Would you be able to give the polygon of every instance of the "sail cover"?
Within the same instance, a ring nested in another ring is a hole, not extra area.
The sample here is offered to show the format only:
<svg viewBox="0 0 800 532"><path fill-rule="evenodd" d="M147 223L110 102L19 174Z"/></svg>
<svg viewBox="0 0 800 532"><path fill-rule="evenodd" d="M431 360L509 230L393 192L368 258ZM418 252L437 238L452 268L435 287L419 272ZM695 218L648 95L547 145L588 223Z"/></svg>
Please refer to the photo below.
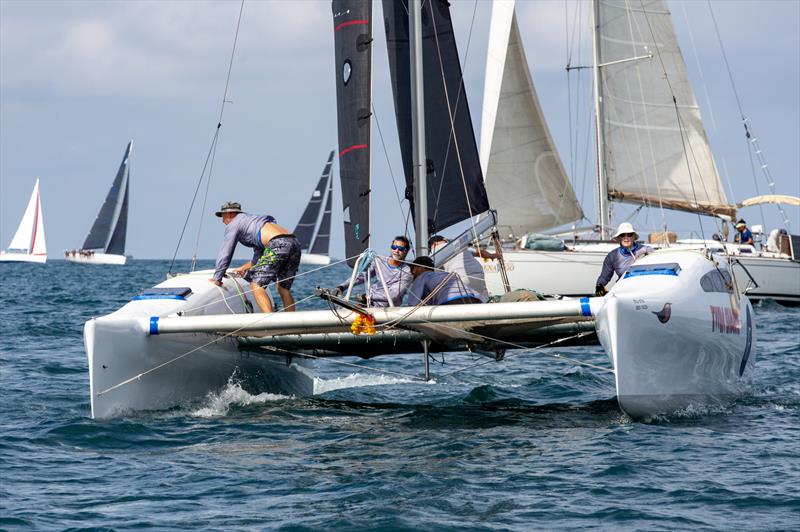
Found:
<svg viewBox="0 0 800 532"><path fill-rule="evenodd" d="M562 165L543 115L529 70L514 11L514 0L493 2L487 57L481 137L481 159L490 204L498 213L499 225L507 237L518 237L524 234L553 228L583 218L583 213Z"/></svg>
<svg viewBox="0 0 800 532"><path fill-rule="evenodd" d="M348 264L353 265L356 257L369 246L370 230L370 147L371 114L372 5L370 0L334 0L332 4L335 47L339 154L339 167L342 197L345 247Z"/></svg>
<svg viewBox="0 0 800 532"><path fill-rule="evenodd" d="M310 248L310 252L314 254L325 255L329 254L330 231L331 225L332 197L332 180L329 179L325 203L325 207L319 225L319 227Z"/></svg>
<svg viewBox="0 0 800 532"><path fill-rule="evenodd" d="M38 255L46 255L46 247L39 191L39 179L37 179L22 219L16 231L8 248L8 251L23 252Z"/></svg>
<svg viewBox="0 0 800 532"><path fill-rule="evenodd" d="M487 210L489 205L484 187L474 132L463 81L448 3L442 0L423 1L422 18L425 144L427 163L428 228L431 234ZM384 0L383 5L389 61L397 123L407 187L406 198L412 203L410 212L414 213L413 189L411 95L408 5L406 0Z"/></svg>
<svg viewBox="0 0 800 532"><path fill-rule="evenodd" d="M324 167L322 174L307 206L293 232L298 239L303 250L307 251L311 249L315 230L327 189L328 191L334 152L332 151L329 156L327 162Z"/></svg>
<svg viewBox="0 0 800 532"><path fill-rule="evenodd" d="M605 168L609 199L709 214L733 215L734 207L729 205L719 178L671 21L671 16L664 0L598 0L598 15L600 78L602 101L602 132L605 148ZM652 58L632 59L650 54Z"/></svg>
<svg viewBox="0 0 800 532"><path fill-rule="evenodd" d="M116 176L97 217L83 245L83 249L89 250L94 249L101 249L108 253L124 255L126 227L127 223L129 167L129 161L132 145L130 141L127 146L121 163Z"/></svg>

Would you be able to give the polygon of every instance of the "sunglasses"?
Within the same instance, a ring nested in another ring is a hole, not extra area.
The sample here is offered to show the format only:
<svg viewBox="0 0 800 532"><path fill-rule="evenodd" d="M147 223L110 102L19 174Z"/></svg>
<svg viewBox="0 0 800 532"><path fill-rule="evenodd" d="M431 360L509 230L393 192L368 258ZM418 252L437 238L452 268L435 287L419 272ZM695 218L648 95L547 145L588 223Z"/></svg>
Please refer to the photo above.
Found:
<svg viewBox="0 0 800 532"><path fill-rule="evenodd" d="M408 248L404 246L400 246L392 244L391 246L391 250L402 251L400 252L407 251Z"/></svg>
<svg viewBox="0 0 800 532"><path fill-rule="evenodd" d="M620 235L620 238L626 238L624 237L633 238L635 237L635 233L625 233Z"/></svg>

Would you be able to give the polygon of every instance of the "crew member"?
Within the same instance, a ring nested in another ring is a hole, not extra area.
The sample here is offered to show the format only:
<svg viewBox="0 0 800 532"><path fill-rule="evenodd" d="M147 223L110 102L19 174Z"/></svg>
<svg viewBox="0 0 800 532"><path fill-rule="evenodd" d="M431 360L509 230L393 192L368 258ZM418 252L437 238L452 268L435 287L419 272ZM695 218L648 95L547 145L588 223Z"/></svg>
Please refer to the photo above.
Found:
<svg viewBox="0 0 800 532"><path fill-rule="evenodd" d="M736 222L735 227L738 232L737 238L736 239L739 244L745 244L754 245L754 241L752 233L748 228L745 221L741 219Z"/></svg>
<svg viewBox="0 0 800 532"><path fill-rule="evenodd" d="M390 247L390 255L388 259L381 258L374 260L367 270L360 273L354 281L354 286L365 283L368 275L372 283L368 288L368 298L371 305L377 307L389 307L389 300L381 282L381 275L389 292L393 306L400 306L408 288L412 281L411 270L405 260L410 248L410 240L404 236L395 236ZM339 295L349 286L349 280L338 286L332 291L334 295Z"/></svg>
<svg viewBox="0 0 800 532"><path fill-rule="evenodd" d="M235 274L242 277L249 282L253 294L259 307L262 312L274 312L272 302L265 288L271 283L275 283L284 306L285 311L294 311L295 302L290 290L300 262L301 248L298 239L282 226L278 225L273 217L247 214L242 211L240 203L234 202L225 202L215 214L221 218L226 227L223 241L218 254L214 276L208 280L218 286L222 285L222 278L229 267L237 242L254 249L253 260L233 270Z"/></svg>
<svg viewBox="0 0 800 532"><path fill-rule="evenodd" d="M601 297L607 293L605 286L611 279L614 273L620 278L637 258L653 252L653 249L649 246L636 242L639 236L636 232L631 224L627 222L623 222L619 226L615 234L612 239L620 244L619 247L609 252L604 260L601 272L596 282L595 295Z"/></svg>
<svg viewBox="0 0 800 532"><path fill-rule="evenodd" d="M458 274L453 272L439 271L434 270L434 262L428 255L415 258L411 265L411 270L414 280L408 291L407 302L409 306L418 305L431 294L431 299L424 304L428 305L443 305L473 303L483 303L478 294L471 289L465 286Z"/></svg>
<svg viewBox="0 0 800 532"><path fill-rule="evenodd" d="M488 301L488 294L485 283L485 279L483 267L476 257L491 259L497 259L500 255L478 248L474 251L468 248L447 261L442 265L442 269L448 272L453 272L458 274L465 285L477 293L483 302ZM434 235L429 240L429 248L432 254L447 245L449 241L441 235Z"/></svg>

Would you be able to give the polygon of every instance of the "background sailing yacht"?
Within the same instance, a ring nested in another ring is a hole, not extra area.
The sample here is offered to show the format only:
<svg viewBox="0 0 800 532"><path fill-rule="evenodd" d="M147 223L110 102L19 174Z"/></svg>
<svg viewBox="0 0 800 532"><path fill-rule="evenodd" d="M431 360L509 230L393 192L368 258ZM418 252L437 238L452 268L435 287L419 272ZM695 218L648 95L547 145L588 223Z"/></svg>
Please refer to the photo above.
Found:
<svg viewBox="0 0 800 532"><path fill-rule="evenodd" d="M689 81L666 4L661 0L651 0L635 6L623 1L605 0L593 2L595 23L593 72L595 81L598 224L601 237L608 238L612 226L609 200L720 217L730 221L740 206L774 201L774 197L752 199L734 206L726 198ZM534 232L545 231L584 218L549 134L528 69L511 0L493 4L485 84L481 148L488 193L507 235L515 239ZM598 242L576 244L565 250L528 250L524 238L517 249L505 253L510 285L566 295L590 295L605 256L617 244ZM711 246L739 256L738 268L748 270L759 286L749 293L753 299L772 298L787 304L800 303L800 241L786 237L783 246L771 252L758 252L754 247L699 240L679 242L663 234L663 245ZM497 263L486 263L488 289L496 294L503 290Z"/></svg>
<svg viewBox="0 0 800 532"><path fill-rule="evenodd" d="M132 147L131 140L125 150L122 161L115 178L97 217L88 234L81 249L65 251L65 260L76 263L122 265L126 264L125 247L128 213L130 158Z"/></svg>
<svg viewBox="0 0 800 532"><path fill-rule="evenodd" d="M39 188L39 179L37 178L26 209L15 234L7 250L0 252L0 262L24 262L45 263L47 258L46 251L46 246Z"/></svg>
<svg viewBox="0 0 800 532"><path fill-rule="evenodd" d="M324 265L330 264L331 260L329 254L332 204L332 168L335 151L331 151L328 158L318 183L300 219L293 232L300 242L302 251L301 264ZM322 209L323 202L326 207Z"/></svg>

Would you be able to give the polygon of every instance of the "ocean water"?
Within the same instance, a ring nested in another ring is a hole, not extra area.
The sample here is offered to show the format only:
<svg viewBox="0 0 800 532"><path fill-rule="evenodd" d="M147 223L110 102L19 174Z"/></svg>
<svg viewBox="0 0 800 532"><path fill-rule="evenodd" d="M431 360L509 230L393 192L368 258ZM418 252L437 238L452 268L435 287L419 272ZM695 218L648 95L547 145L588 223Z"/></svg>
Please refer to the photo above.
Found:
<svg viewBox="0 0 800 532"><path fill-rule="evenodd" d="M611 376L531 351L425 383L421 382L422 355L364 361L347 359L359 367L317 362L316 396L303 398L247 393L232 380L224 390L184 407L103 421L90 420L88 374L82 339L83 321L117 309L138 292L164 279L166 261L134 261L126 267L90 267L52 261L45 266L0 264L0 391L0 529L139 529L326 530L331 529L518 530L597 529L620 530L800 530L800 311L768 303L755 307L758 335L757 365L751 393L725 408L679 412L644 423L632 421L617 408ZM293 289L298 300L318 285L329 286L347 275L343 266L304 275ZM596 365L609 365L601 348L556 348L552 350ZM449 354L431 367L436 376L478 361L468 356Z"/></svg>

